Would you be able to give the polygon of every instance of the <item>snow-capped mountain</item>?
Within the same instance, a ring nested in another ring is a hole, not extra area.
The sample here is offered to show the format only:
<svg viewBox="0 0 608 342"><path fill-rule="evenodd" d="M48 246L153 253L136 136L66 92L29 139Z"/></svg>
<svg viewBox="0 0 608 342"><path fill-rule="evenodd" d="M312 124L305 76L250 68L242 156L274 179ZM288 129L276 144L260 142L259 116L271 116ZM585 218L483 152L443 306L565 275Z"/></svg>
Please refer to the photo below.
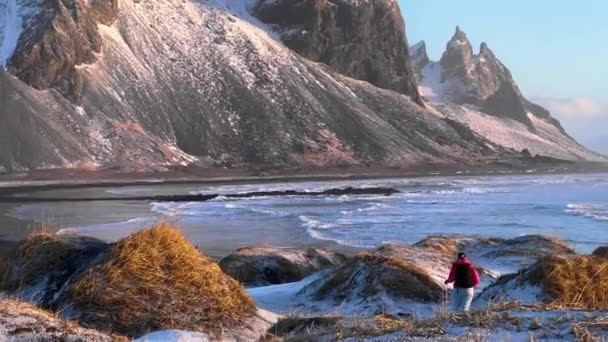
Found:
<svg viewBox="0 0 608 342"><path fill-rule="evenodd" d="M483 135L463 117L425 106L418 92L401 15L395 0L362 1L344 0L330 2L322 0L289 1L237 0L8 0L0 4L0 106L0 170L9 171L57 167L118 168L126 170L162 169L170 165L297 166L369 165L406 166L430 163L489 163L515 150L498 146L492 136ZM583 157L582 152L554 154L572 159ZM539 150L542 155L555 155L549 150Z"/></svg>
<svg viewBox="0 0 608 342"><path fill-rule="evenodd" d="M509 70L495 55L486 43L482 43L478 53L474 54L473 48L464 31L457 27L453 36L447 44L445 50L439 62L432 61L428 58L425 42L419 42L410 48L419 83L419 89L422 96L448 116L465 124L474 131L502 147L518 150L528 149L531 153L571 160L602 160L603 157L591 152L571 138L557 120L544 108L526 99L514 80Z"/></svg>

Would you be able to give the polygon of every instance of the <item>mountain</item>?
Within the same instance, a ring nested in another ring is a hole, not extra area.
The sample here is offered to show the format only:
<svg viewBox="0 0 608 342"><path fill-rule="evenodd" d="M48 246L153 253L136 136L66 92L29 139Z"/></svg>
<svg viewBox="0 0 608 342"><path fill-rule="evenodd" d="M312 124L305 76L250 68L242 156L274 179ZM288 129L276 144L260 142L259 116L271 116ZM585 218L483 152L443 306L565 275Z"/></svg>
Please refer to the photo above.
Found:
<svg viewBox="0 0 608 342"><path fill-rule="evenodd" d="M117 169L125 171L164 170L181 165L257 168L350 166L361 165L407 167L424 164L487 164L522 149L501 146L460 116L426 105L418 90L428 97L428 88L418 86L401 13L395 0L361 1L337 0L268 1L244 0L8 0L0 4L0 62L6 71L0 71L0 171L9 172L34 169L57 168ZM588 157L583 152L559 153L541 149L538 153L577 159ZM501 107L499 99L484 103ZM538 117L550 127L554 127L548 118ZM576 144L560 133L565 143Z"/></svg>
<svg viewBox="0 0 608 342"><path fill-rule="evenodd" d="M472 46L465 32L458 26L448 42L440 60L436 62L428 59L425 42L419 42L410 48L419 83L421 95L430 103L435 106L449 117L464 124L471 129L496 144L509 149L521 150L526 149L532 153L557 158L572 160L603 160L603 157L592 152L582 146L569 136L558 120L552 117L549 111L525 98L515 81L510 71L496 56L486 43L482 43L477 54L474 53Z"/></svg>
<svg viewBox="0 0 608 342"><path fill-rule="evenodd" d="M274 25L273 29L279 32L281 39L286 46L308 59L326 64L339 73L358 79L367 81L381 88L394 90L409 96L420 103L420 99L410 59L405 32L405 24L396 0L368 1L359 1L341 0L337 1L317 0L294 1L288 0L261 0L256 4L253 14L264 22Z"/></svg>

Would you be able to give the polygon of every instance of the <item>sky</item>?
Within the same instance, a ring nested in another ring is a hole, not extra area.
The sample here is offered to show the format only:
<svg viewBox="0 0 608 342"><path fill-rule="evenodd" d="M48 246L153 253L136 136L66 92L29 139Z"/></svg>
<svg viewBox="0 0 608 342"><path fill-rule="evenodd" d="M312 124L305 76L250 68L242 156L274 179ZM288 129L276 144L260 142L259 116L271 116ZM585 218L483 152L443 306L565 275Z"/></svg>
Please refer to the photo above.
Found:
<svg viewBox="0 0 608 342"><path fill-rule="evenodd" d="M479 0L454 1L450 0L398 0L406 21L407 33L410 45L425 39L430 59L436 60L440 58L457 25L466 32L477 54L481 42L486 42L496 55L511 71L522 92L530 99L551 110L573 136L586 146L608 154L608 0L511 0L507 1Z"/></svg>

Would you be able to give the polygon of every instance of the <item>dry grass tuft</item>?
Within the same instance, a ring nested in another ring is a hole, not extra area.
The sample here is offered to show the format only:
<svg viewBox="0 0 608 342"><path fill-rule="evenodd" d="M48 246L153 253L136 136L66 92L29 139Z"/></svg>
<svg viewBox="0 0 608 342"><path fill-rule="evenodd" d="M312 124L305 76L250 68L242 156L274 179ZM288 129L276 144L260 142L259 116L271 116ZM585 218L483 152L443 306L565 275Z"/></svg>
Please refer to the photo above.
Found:
<svg viewBox="0 0 608 342"><path fill-rule="evenodd" d="M271 337L283 337L291 335L294 336L309 336L320 331L327 331L336 327L340 321L340 317L325 316L327 317L288 317L280 319L275 325L268 330L267 340Z"/></svg>
<svg viewBox="0 0 608 342"><path fill-rule="evenodd" d="M423 240L415 244L415 246L435 251L445 256L455 256L459 252L462 247L462 242L460 238L456 237L443 236L439 235L440 236L430 236Z"/></svg>
<svg viewBox="0 0 608 342"><path fill-rule="evenodd" d="M336 270L317 292L317 297L321 299L332 293L342 296L346 296L354 290L351 280L359 274L367 274L363 279L362 296L372 296L384 291L390 295L397 297L432 302L436 302L441 299L443 292L442 288L425 272L412 263L402 261L394 258L367 253L363 253L353 258Z"/></svg>
<svg viewBox="0 0 608 342"><path fill-rule="evenodd" d="M179 329L205 332L210 333L219 332L226 327L237 326L245 319L255 314L256 308L252 300L237 281L224 274L219 266L203 255L183 237L179 230L167 223L159 223L154 227L134 234L122 240L113 247L105 261L86 272L75 284L70 293L82 314L81 321L88 325L107 331L114 331L131 336L143 334L152 330L171 329Z"/></svg>
<svg viewBox="0 0 608 342"><path fill-rule="evenodd" d="M550 256L543 258L528 272L527 276L529 283L542 285L547 296L547 301L554 305L589 309L608 309L608 259L594 256L580 256L565 258Z"/></svg>

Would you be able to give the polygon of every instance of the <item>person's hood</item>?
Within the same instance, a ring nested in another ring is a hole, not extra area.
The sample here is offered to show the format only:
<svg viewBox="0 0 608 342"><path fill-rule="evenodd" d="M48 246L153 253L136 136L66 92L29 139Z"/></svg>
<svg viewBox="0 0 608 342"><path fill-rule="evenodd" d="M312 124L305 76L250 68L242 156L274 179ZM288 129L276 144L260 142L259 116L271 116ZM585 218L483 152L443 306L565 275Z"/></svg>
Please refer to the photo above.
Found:
<svg viewBox="0 0 608 342"><path fill-rule="evenodd" d="M466 258L459 259L454 263L456 264L470 264L469 259L465 257Z"/></svg>

